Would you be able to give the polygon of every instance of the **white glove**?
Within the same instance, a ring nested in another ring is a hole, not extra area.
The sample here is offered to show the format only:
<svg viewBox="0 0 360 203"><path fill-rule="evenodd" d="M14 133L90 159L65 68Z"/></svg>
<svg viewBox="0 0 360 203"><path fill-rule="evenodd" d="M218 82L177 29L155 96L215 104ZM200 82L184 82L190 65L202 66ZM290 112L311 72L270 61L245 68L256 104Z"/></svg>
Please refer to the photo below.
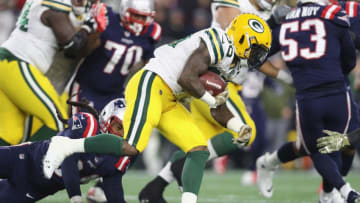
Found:
<svg viewBox="0 0 360 203"><path fill-rule="evenodd" d="M238 136L237 138L233 138L233 143L239 146L240 148L246 146L250 140L250 139L252 135L252 128L248 125L244 124L244 125L240 127L240 132L239 130Z"/></svg>
<svg viewBox="0 0 360 203"><path fill-rule="evenodd" d="M228 88L226 87L224 91L220 93L216 96L215 97L211 95L208 91L205 91L204 95L200 98L203 101L207 103L210 107L211 108L215 108L220 105L225 103L227 99L229 94L228 92Z"/></svg>
<svg viewBox="0 0 360 203"><path fill-rule="evenodd" d="M76 196L71 197L70 202L73 203L83 203L82 198L80 195L76 195Z"/></svg>
<svg viewBox="0 0 360 203"><path fill-rule="evenodd" d="M288 72L281 69L281 71L280 69L276 77L276 78L288 84L292 84L293 83L293 79L291 75Z"/></svg>

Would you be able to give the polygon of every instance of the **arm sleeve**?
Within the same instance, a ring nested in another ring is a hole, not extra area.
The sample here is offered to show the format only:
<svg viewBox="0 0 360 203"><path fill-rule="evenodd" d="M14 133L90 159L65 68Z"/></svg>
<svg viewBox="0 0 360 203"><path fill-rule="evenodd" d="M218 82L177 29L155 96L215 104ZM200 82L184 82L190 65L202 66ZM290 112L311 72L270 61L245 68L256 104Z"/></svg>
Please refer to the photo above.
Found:
<svg viewBox="0 0 360 203"><path fill-rule="evenodd" d="M43 0L41 3L41 5L49 8L55 10L62 12L68 13L72 11L72 7L71 0Z"/></svg>
<svg viewBox="0 0 360 203"><path fill-rule="evenodd" d="M360 128L359 128L347 135L350 143L352 146L359 149L360 145Z"/></svg>
<svg viewBox="0 0 360 203"><path fill-rule="evenodd" d="M354 40L356 49L360 49L360 19L358 19L352 23L351 26L350 30L353 32Z"/></svg>
<svg viewBox="0 0 360 203"><path fill-rule="evenodd" d="M224 56L224 49L222 45L220 35L223 32L218 29L214 28L209 28L211 29L204 30L203 33L201 33L200 37L206 45L209 52L210 58L211 59L210 64L217 64L221 61Z"/></svg>
<svg viewBox="0 0 360 203"><path fill-rule="evenodd" d="M79 154L75 154L65 159L62 165L61 164L62 177L66 191L67 191L69 198L70 198L76 195L80 195L81 197L80 182L80 177L77 165L78 160L80 159Z"/></svg>
<svg viewBox="0 0 360 203"><path fill-rule="evenodd" d="M119 172L118 172L111 176L103 177L103 180L104 190L107 200L108 203L125 203L124 196L124 194L122 184L122 176L124 175Z"/></svg>
<svg viewBox="0 0 360 203"><path fill-rule="evenodd" d="M345 74L347 74L352 71L356 64L356 52L354 44L351 38L350 31L347 29L346 28L341 38L341 50L341 63L344 75Z"/></svg>
<svg viewBox="0 0 360 203"><path fill-rule="evenodd" d="M279 51L280 51L279 36L281 26L279 25L275 27L272 31L272 42L269 54L268 53L268 57L269 57L275 54Z"/></svg>

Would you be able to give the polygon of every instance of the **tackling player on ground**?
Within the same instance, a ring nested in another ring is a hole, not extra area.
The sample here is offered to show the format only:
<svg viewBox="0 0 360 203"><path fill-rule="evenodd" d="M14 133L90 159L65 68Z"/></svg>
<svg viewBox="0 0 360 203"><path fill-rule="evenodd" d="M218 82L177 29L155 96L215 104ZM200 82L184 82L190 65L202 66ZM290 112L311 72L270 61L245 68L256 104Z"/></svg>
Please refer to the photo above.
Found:
<svg viewBox="0 0 360 203"><path fill-rule="evenodd" d="M122 185L122 177L129 164L129 160L126 164L120 165L123 158L107 155L99 155L87 153L75 154L65 159L60 168L56 169L55 174L51 179L45 179L42 169L42 159L49 146L49 140L39 142L29 143L8 147L0 147L0 154L3 158L0 161L0 177L4 179L0 181L0 198L2 202L36 202L65 188L72 203L82 203L80 184L85 183L97 177L103 177L104 192L108 203L125 203ZM60 132L57 136L63 136L75 139L94 136L100 133L110 133L122 137L123 133L122 121L125 110L125 103L124 99L115 99L106 105L100 115L97 115L95 110L89 110L95 114L82 112L74 114L67 122L68 126L64 131Z"/></svg>
<svg viewBox="0 0 360 203"><path fill-rule="evenodd" d="M51 177L55 168L61 163L66 156L76 152L111 153L117 155L136 155L144 150L151 132L154 127L158 128L168 140L175 144L187 154L182 174L183 191L182 202L192 203L197 201L197 196L200 188L204 167L209 155L207 148L207 142L192 116L177 99L175 95L185 91L194 97L199 98L213 108L212 112L217 122L239 135L233 140L235 144L245 145L249 142L251 135L251 128L243 122L240 118L234 117L225 104L227 97L227 92L221 93L215 97L206 91L199 78L204 73L212 66L226 78L231 79L237 75L241 67L240 61L245 60L249 68L258 68L265 60L271 44L271 32L265 21L253 14L244 14L234 19L226 32L215 28L203 30L178 41L162 46L155 50L155 57L140 71L131 78L125 90L125 97L127 104L124 119L125 141L113 136L96 136L92 138L74 140L53 138L47 154L44 159L44 172L47 177ZM133 148L123 148L123 144L128 142ZM253 36L248 33L259 33Z"/></svg>

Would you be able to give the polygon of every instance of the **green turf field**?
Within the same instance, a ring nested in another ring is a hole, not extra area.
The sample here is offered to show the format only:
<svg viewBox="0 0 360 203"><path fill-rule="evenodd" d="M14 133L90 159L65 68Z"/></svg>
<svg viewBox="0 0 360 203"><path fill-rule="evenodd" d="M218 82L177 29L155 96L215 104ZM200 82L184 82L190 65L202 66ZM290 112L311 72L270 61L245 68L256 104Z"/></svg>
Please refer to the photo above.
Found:
<svg viewBox="0 0 360 203"><path fill-rule="evenodd" d="M246 187L240 185L240 178L243 172L233 170L232 171L228 171L223 175L218 175L211 171L207 171L204 177L199 199L198 203L314 203L318 201L318 196L316 192L320 183L320 179L314 172L286 171L280 171L276 173L274 187L274 194L272 199L266 199L260 196L255 186L250 186ZM127 203L137 203L137 196L139 191L151 177L142 171L130 170L124 178L124 185ZM170 203L180 202L180 194L175 183L165 191L165 197L168 201ZM39 202L42 203L60 203L69 202L65 191L62 191ZM360 171L355 171L353 170L347 178L351 185L360 191ZM83 194L86 194L88 187L93 184L89 184L82 187Z"/></svg>

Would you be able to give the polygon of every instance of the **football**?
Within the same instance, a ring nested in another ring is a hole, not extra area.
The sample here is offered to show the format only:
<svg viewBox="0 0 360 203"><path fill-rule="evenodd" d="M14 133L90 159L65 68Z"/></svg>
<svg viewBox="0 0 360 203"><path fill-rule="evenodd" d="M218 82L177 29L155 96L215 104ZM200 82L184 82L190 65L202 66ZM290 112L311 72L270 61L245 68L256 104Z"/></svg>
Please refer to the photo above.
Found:
<svg viewBox="0 0 360 203"><path fill-rule="evenodd" d="M212 96L216 96L217 95L225 90L227 84L223 78L219 75L213 72L209 71L206 72L206 73L200 76L200 79L205 88Z"/></svg>

